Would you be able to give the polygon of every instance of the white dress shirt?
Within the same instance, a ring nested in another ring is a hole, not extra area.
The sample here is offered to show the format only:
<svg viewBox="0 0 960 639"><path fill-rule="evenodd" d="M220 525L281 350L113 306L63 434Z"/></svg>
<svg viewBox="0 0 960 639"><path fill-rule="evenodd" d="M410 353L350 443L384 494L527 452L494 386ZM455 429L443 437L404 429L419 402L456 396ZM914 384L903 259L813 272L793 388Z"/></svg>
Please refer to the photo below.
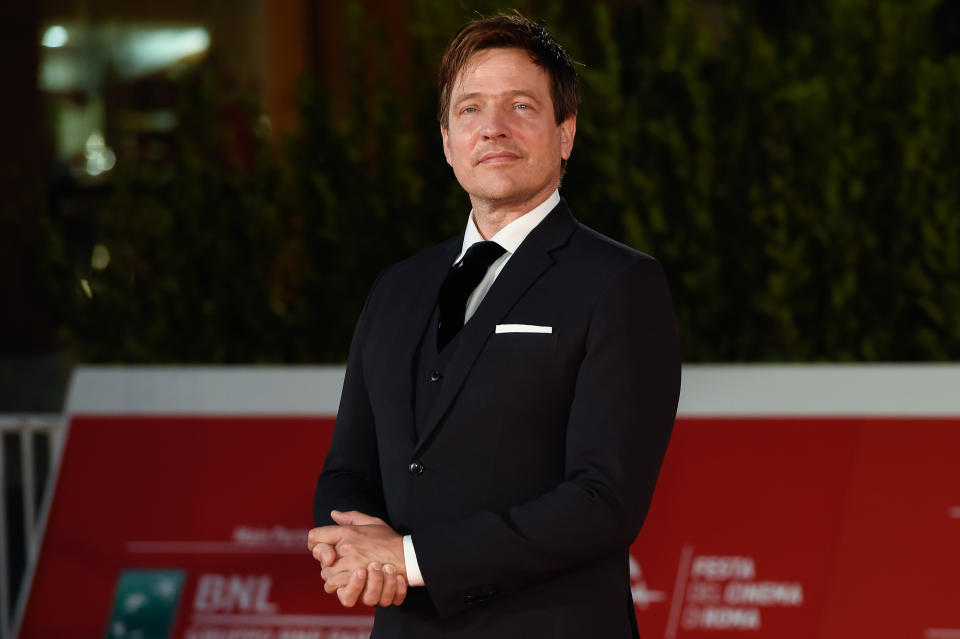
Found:
<svg viewBox="0 0 960 639"><path fill-rule="evenodd" d="M543 221L546 217L560 202L559 190L555 191L543 202L530 211L509 223L501 229L490 239L504 248L506 252L489 266L486 274L468 298L466 306L464 322L469 321L492 286L495 280L513 254L532 230ZM404 535L403 540L404 563L409 586L421 586L425 585L419 568L411 535ZM459 262L474 243L485 241L477 227L471 210L467 223L461 250L454 262Z"/></svg>

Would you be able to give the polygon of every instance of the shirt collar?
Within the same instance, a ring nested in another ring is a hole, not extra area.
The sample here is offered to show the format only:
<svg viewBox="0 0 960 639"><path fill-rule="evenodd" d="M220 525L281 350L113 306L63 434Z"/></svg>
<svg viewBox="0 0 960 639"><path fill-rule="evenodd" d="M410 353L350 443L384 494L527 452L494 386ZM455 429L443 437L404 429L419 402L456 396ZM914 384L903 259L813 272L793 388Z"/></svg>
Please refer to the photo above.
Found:
<svg viewBox="0 0 960 639"><path fill-rule="evenodd" d="M508 254L514 253L526 237L560 202L559 190L555 191L543 202L530 211L522 215L505 226L490 239L504 248ZM475 243L485 241L477 228L471 211L467 223L461 250L454 263L460 261L468 249Z"/></svg>

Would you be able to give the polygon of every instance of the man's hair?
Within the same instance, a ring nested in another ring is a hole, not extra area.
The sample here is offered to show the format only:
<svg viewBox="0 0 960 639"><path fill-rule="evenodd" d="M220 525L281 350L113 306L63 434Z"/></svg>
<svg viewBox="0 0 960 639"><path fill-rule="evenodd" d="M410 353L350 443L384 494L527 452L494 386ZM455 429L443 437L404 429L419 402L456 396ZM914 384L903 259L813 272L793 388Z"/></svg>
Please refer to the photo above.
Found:
<svg viewBox="0 0 960 639"><path fill-rule="evenodd" d="M448 127L450 103L454 83L472 55L481 50L496 48L516 48L526 51L532 62L546 70L551 79L551 95L557 125L577 113L579 102L579 84L573 60L542 25L531 21L515 11L511 14L502 14L469 22L458 31L446 49L441 63L438 82L439 94L439 105L438 118L442 126Z"/></svg>

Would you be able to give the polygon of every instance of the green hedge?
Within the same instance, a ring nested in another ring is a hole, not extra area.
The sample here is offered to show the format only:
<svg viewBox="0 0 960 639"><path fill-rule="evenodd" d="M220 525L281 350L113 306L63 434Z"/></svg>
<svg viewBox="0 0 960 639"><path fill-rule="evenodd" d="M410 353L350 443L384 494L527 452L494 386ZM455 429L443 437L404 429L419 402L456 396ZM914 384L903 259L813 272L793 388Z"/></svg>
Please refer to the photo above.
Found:
<svg viewBox="0 0 960 639"><path fill-rule="evenodd" d="M832 0L801 4L771 18L746 3L602 3L517 2L520 8L547 21L583 66L578 137L562 191L579 219L662 260L674 293L685 361L944 360L960 355L960 55L942 36L944 1ZM112 190L97 209L90 237L66 236L67 218L55 210L47 215L40 270L68 347L87 361L167 362L298 362L343 360L356 313L375 274L388 264L462 230L469 204L442 158L435 108L434 74L445 41L473 11L438 0L412 1L410 81L398 87L387 53L385 30L352 3L348 14L350 94L336 99L304 81L301 133L279 145L269 143L253 103L227 98L215 70L207 69L183 83L175 162L117 164ZM90 269L92 244L106 245L113 259L105 270ZM480 3L477 10L491 12L497 3Z"/></svg>

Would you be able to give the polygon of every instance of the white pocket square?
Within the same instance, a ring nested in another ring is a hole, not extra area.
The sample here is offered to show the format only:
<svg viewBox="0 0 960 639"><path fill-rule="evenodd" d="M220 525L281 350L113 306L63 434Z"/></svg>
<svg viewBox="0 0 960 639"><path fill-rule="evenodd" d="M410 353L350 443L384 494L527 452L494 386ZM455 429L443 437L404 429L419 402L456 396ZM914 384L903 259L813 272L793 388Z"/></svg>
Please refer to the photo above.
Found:
<svg viewBox="0 0 960 639"><path fill-rule="evenodd" d="M552 333L552 326L543 326L523 324L498 324L495 329L495 333L539 333L548 334Z"/></svg>

